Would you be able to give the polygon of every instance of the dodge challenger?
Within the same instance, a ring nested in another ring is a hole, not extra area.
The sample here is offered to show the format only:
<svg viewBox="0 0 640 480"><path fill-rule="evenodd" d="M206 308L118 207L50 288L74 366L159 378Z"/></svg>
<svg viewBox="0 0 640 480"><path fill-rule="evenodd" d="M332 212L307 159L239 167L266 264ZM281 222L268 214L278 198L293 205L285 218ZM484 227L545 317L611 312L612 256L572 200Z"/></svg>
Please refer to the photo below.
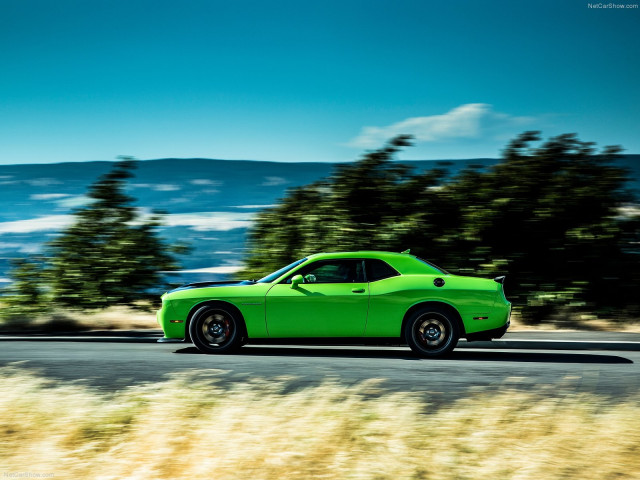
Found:
<svg viewBox="0 0 640 480"><path fill-rule="evenodd" d="M330 339L346 342L383 344L387 343L406 344L421 357L442 357L452 351L461 337L470 340L488 340L502 337L509 326L511 306L504 293L504 277L488 279L451 274L431 263L406 252L399 253L372 251L334 253L318 253L298 260L256 281L188 283L164 294L157 319L164 332L165 339L183 339L191 342L201 351L207 353L227 353L235 351L247 342L284 341L325 342Z"/></svg>

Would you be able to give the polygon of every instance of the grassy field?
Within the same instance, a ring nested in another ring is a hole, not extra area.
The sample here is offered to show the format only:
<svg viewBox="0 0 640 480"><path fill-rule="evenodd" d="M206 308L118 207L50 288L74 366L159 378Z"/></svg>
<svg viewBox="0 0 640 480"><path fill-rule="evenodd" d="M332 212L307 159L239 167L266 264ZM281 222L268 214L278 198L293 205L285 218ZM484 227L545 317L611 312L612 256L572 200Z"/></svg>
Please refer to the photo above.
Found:
<svg viewBox="0 0 640 480"><path fill-rule="evenodd" d="M3 321L0 317L0 333L7 332L47 332L51 333L77 331L102 330L159 329L154 312L145 311L122 306L115 306L104 310L86 311L62 310L32 318L27 322L23 319L14 319L10 321ZM633 333L640 333L640 320L636 318L618 319L599 318L595 315L581 314L568 315L550 319L546 322L536 325L528 325L522 321L517 311L512 313L510 331L574 331L578 330L601 331L613 331ZM3 307L0 303L0 313Z"/></svg>
<svg viewBox="0 0 640 480"><path fill-rule="evenodd" d="M254 383L225 390L208 380L176 379L113 393L101 393L79 385L55 385L18 368L0 368L0 475L19 473L54 474L54 478L113 479L203 478L210 479L533 479L640 479L640 399L617 404L587 395L552 397L534 393L506 392L495 395L481 394L459 400L445 408L432 407L417 395L381 392L374 381L348 388L331 383L285 393L286 379L278 383Z"/></svg>

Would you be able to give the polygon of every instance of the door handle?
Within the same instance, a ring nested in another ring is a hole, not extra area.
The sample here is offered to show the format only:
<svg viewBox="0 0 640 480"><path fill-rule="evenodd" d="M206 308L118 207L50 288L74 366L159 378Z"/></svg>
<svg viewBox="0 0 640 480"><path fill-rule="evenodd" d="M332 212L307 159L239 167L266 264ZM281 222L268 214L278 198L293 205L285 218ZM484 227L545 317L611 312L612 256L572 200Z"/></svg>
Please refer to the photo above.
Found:
<svg viewBox="0 0 640 480"><path fill-rule="evenodd" d="M363 288L359 288L355 289L352 289L352 292L355 293L364 293L365 291L365 289Z"/></svg>

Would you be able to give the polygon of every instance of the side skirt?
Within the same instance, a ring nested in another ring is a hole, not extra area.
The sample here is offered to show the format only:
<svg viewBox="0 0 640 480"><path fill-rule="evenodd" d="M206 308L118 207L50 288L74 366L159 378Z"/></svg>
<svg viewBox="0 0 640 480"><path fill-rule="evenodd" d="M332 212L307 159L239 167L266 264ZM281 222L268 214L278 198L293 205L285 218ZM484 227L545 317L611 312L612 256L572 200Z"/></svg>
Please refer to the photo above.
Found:
<svg viewBox="0 0 640 480"><path fill-rule="evenodd" d="M255 339L249 338L247 344L272 345L329 345L333 346L364 345L397 346L407 345L403 339L395 337L345 337L341 338L325 337L298 337L294 338L263 338Z"/></svg>

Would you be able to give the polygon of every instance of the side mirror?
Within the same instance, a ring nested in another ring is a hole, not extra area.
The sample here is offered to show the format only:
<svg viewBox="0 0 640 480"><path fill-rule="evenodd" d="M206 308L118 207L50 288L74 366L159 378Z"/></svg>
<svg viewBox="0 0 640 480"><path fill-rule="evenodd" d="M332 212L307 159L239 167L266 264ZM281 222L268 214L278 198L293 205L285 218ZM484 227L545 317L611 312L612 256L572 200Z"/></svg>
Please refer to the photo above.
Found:
<svg viewBox="0 0 640 480"><path fill-rule="evenodd" d="M305 283L303 278L302 275L296 275L292 277L291 282L291 288L297 288L299 284Z"/></svg>

